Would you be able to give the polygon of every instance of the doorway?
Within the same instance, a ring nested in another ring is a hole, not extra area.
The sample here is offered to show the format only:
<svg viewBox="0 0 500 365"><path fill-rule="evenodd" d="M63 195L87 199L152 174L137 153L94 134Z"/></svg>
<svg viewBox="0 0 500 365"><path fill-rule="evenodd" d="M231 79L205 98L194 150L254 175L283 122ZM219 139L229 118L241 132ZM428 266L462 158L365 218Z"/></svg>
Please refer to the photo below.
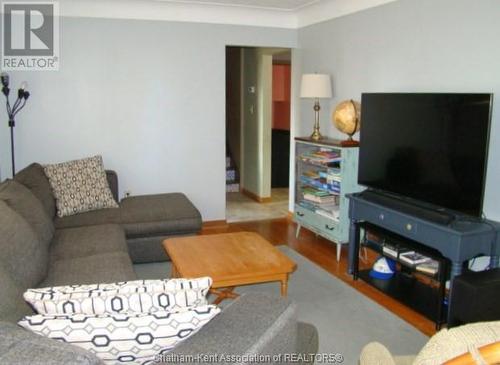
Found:
<svg viewBox="0 0 500 365"><path fill-rule="evenodd" d="M235 222L280 218L288 215L289 187L291 84L291 50L282 48L226 47L226 221Z"/></svg>

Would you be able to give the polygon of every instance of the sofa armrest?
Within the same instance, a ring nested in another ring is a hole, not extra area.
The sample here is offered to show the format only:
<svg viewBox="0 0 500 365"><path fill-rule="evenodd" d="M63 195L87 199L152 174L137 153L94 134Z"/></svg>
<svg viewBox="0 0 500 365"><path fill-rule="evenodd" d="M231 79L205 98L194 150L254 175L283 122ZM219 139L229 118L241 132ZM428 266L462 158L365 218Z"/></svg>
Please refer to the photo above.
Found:
<svg viewBox="0 0 500 365"><path fill-rule="evenodd" d="M263 363L287 363L285 356L299 353L301 341L299 337L299 325L296 318L296 305L289 300L270 296L260 293L243 295L234 301L195 335L181 344L172 351L157 359L169 364L189 364L200 363L209 364L232 363L244 364Z"/></svg>
<svg viewBox="0 0 500 365"><path fill-rule="evenodd" d="M112 170L106 170L106 176L110 189L112 193L113 197L117 203L119 203L118 188L118 177L116 172Z"/></svg>
<svg viewBox="0 0 500 365"><path fill-rule="evenodd" d="M55 365L104 365L102 361L90 352L75 346L38 335L24 329L14 324L6 322L0 322L0 364L21 365L29 364L36 365L44 365L48 364Z"/></svg>

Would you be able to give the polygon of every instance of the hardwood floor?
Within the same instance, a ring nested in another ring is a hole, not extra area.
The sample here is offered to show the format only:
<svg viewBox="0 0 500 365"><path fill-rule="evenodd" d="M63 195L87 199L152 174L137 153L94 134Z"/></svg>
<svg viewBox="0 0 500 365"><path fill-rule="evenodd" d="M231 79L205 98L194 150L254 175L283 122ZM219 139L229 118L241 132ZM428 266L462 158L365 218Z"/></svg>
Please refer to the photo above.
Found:
<svg viewBox="0 0 500 365"><path fill-rule="evenodd" d="M275 245L286 244L327 271L411 324L425 334L431 336L436 332L434 323L423 316L365 283L360 280L354 281L351 276L347 274L347 246L344 245L340 262L336 262L336 249L335 245L311 232L306 229L302 229L298 240L295 236L296 224L286 218L272 220L213 225L203 227L202 234L211 234L229 232L249 231L258 233ZM363 264L360 260L360 267L370 267L376 256L368 250L368 261Z"/></svg>

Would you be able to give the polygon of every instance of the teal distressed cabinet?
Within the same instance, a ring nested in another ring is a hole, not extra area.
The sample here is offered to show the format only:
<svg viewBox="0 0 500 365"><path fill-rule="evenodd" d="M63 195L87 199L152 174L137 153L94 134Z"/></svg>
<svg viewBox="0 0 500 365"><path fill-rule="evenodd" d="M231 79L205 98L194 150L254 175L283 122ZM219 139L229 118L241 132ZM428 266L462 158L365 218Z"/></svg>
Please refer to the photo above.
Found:
<svg viewBox="0 0 500 365"><path fill-rule="evenodd" d="M298 224L296 234L299 238L301 228L303 227L337 244L337 261L340 260L341 245L348 243L349 227L349 219L348 214L349 202L345 195L363 190L357 183L358 161L359 147L342 147L339 141L331 139L323 139L319 141L315 141L308 138L295 138L296 152L294 221Z"/></svg>

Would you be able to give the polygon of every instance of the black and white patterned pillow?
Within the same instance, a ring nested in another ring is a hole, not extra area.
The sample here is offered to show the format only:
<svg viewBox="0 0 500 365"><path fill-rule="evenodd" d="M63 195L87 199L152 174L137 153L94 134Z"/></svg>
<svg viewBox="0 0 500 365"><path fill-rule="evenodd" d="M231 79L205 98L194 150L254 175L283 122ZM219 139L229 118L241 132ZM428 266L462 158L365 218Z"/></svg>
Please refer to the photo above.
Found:
<svg viewBox="0 0 500 365"><path fill-rule="evenodd" d="M24 298L38 314L70 314L74 313L87 314L98 314L135 312L142 313L146 312L171 311L208 304L206 296L212 284L212 279L208 277L191 279L140 280L105 284L81 285L28 289L24 294Z"/></svg>
<svg viewBox="0 0 500 365"><path fill-rule="evenodd" d="M23 327L41 335L81 347L91 352L108 364L152 364L157 354L168 352L180 343L194 334L220 312L220 309L213 305L207 305L175 312L162 311L154 313L148 313L93 315L76 314L70 315L37 315L24 317L18 324Z"/></svg>
<svg viewBox="0 0 500 365"><path fill-rule="evenodd" d="M117 208L118 204L113 197L106 178L106 175L101 155L88 158L44 166L44 170L51 186L56 200L57 214L60 217L72 215L79 213L106 208Z"/></svg>

